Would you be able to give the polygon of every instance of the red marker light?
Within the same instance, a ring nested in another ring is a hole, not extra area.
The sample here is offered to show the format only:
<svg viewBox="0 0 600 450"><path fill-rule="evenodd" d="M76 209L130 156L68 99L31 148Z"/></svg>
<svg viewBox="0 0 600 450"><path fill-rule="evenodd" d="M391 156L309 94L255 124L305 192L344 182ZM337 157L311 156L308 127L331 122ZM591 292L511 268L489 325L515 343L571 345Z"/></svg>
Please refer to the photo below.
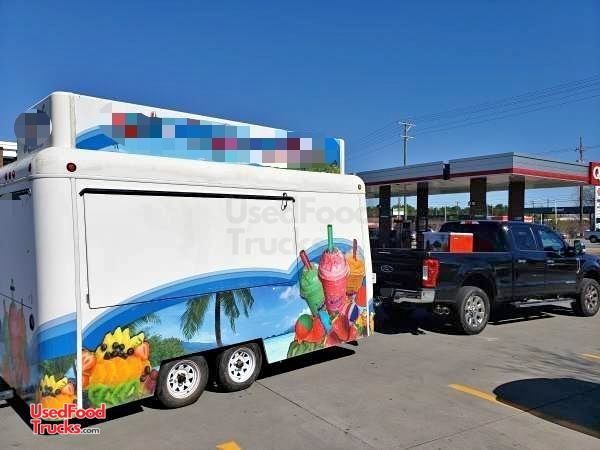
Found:
<svg viewBox="0 0 600 450"><path fill-rule="evenodd" d="M69 162L66 166L67 171L71 172L75 172L77 168L78 167L74 164L75 163Z"/></svg>

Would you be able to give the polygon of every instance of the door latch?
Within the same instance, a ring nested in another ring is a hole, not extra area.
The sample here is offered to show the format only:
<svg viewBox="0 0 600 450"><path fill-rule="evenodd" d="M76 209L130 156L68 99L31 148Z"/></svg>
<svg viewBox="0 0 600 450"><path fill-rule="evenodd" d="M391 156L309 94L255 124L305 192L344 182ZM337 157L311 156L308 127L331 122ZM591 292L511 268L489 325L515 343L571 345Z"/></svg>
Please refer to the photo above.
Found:
<svg viewBox="0 0 600 450"><path fill-rule="evenodd" d="M287 208L288 204L289 198L287 194L288 193L283 193L282 197L281 210L282 211L283 211Z"/></svg>

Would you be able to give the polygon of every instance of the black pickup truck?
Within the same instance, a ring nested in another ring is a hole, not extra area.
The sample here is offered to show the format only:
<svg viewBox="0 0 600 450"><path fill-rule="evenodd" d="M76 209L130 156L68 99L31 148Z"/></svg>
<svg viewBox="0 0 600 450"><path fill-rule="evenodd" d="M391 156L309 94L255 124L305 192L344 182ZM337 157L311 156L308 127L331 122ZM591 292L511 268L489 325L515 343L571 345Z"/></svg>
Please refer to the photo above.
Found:
<svg viewBox="0 0 600 450"><path fill-rule="evenodd" d="M381 248L373 250L373 269L376 274L375 295L376 300L384 303L416 304L427 305L435 313L442 315L451 315L460 329L467 334L479 334L486 326L492 309L502 304L535 301L553 301L571 299L574 310L581 316L594 316L600 307L600 258L585 254L578 240L571 247L553 230L545 226L520 222L478 221L446 222L440 229L441 232L473 233L473 253L458 253L405 249Z"/></svg>

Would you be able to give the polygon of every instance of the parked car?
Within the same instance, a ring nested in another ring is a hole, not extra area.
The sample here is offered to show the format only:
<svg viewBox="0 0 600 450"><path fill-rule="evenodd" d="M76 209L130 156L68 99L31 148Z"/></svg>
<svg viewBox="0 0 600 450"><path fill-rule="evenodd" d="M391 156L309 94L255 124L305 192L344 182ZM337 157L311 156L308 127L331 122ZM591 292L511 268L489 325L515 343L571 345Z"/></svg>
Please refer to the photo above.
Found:
<svg viewBox="0 0 600 450"><path fill-rule="evenodd" d="M434 313L453 316L460 329L467 334L478 334L484 329L488 321L493 306L509 303L522 303L534 300L553 301L570 298L575 312L582 316L594 316L600 307L600 258L583 253L581 243L577 240L571 247L555 232L546 226L517 222L475 221L457 221L443 224L439 232L473 233L473 253L462 253L401 249L373 249L373 266L377 281L374 291L376 300L385 303L396 303L428 306Z"/></svg>
<svg viewBox="0 0 600 450"><path fill-rule="evenodd" d="M595 243L600 242L600 231L596 230L588 230L584 232L584 238L589 240L590 242Z"/></svg>

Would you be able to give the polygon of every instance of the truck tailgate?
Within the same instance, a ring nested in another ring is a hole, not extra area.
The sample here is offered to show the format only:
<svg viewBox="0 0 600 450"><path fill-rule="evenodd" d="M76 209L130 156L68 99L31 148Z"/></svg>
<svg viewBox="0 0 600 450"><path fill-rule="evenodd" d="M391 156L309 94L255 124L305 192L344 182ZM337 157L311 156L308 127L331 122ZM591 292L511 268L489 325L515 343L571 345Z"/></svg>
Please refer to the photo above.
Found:
<svg viewBox="0 0 600 450"><path fill-rule="evenodd" d="M422 277L422 262L426 253L423 251L411 249L373 249L372 256L373 270L376 275L375 295L379 295L380 289L391 288L412 291L416 291L421 289Z"/></svg>

